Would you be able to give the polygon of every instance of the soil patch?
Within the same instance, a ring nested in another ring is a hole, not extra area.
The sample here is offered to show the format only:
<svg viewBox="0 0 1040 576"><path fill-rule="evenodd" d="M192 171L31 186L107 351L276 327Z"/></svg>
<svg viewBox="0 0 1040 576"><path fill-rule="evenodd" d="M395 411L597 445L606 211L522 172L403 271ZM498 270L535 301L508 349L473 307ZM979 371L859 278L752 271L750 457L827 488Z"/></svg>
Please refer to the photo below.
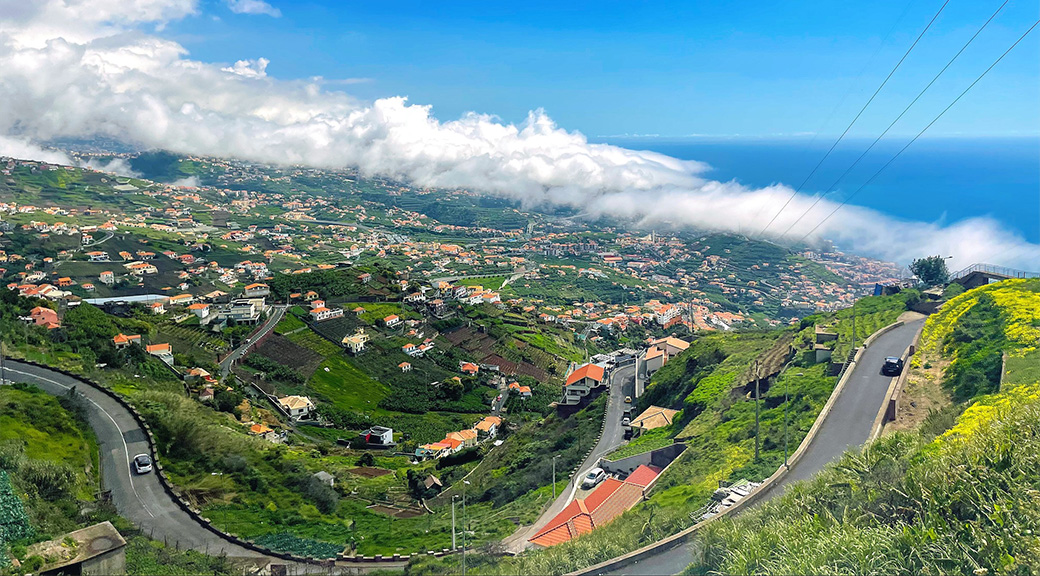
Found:
<svg viewBox="0 0 1040 576"><path fill-rule="evenodd" d="M353 474L370 478L380 477L385 475L392 474L393 470L371 467L356 467L347 471Z"/></svg>

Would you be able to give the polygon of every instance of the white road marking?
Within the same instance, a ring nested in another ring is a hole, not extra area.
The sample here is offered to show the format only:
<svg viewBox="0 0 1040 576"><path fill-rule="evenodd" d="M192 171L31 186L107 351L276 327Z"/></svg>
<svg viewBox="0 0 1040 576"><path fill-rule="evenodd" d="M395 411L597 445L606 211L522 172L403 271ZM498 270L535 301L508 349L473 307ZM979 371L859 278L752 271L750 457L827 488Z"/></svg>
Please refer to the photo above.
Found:
<svg viewBox="0 0 1040 576"><path fill-rule="evenodd" d="M123 444L127 460L129 482L136 498L137 498L143 509L154 519L155 516L148 508L136 490L133 481L133 475L130 463L130 456L128 446L123 436L123 432L112 416L99 405L86 395L81 396L94 405L99 410L108 417L115 427ZM70 390L70 387L45 377L11 368L7 366L6 370L12 372L35 378L49 382L66 390Z"/></svg>

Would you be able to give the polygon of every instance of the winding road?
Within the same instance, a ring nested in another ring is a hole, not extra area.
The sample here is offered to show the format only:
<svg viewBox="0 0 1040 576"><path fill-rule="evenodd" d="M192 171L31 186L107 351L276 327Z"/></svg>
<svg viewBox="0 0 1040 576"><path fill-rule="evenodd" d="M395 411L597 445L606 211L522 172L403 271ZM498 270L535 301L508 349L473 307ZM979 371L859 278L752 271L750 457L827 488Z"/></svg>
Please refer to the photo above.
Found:
<svg viewBox="0 0 1040 576"><path fill-rule="evenodd" d="M283 305L273 305L269 316L261 327L243 343L237 348L220 361L221 378L226 377L229 373L234 362L243 356L252 345L272 330L282 318L287 310L287 306Z"/></svg>
<svg viewBox="0 0 1040 576"><path fill-rule="evenodd" d="M519 529L503 541L503 546L511 552L518 553L526 548L531 537L570 503L579 489L581 477L601 459L622 444L624 431L621 421L624 409L632 407L624 402L625 396L632 396L634 391L635 363L613 369L608 375L608 399L603 430L597 443L587 458L582 462L567 489L558 496L533 524Z"/></svg>
<svg viewBox="0 0 1040 576"><path fill-rule="evenodd" d="M88 421L99 442L103 486L112 494L112 501L119 513L150 537L181 549L190 548L209 555L225 555L234 560L263 566L269 563L286 565L289 574L318 573L332 573L329 568L313 564L294 563L264 554L227 541L200 524L183 510L164 489L156 473L138 475L131 471L130 460L138 454L149 454L150 450L145 432L126 408L111 397L94 387L62 373L6 358L5 371L7 381L32 383L49 394L60 396L74 388L86 404ZM405 562L382 562L363 565L351 563L337 563L334 573L356 573L360 571L398 569L403 568Z"/></svg>
<svg viewBox="0 0 1040 576"><path fill-rule="evenodd" d="M919 319L906 323L879 336L866 348L815 437L802 456L782 479L775 484L757 501L755 506L783 494L787 486L812 476L830 462L841 456L847 449L863 445L870 437L875 419L880 411L892 378L881 374L881 367L886 356L900 356L912 342L924 319ZM692 561L698 542L695 537L680 545L660 551L635 563L604 573L637 576L673 575L681 573Z"/></svg>

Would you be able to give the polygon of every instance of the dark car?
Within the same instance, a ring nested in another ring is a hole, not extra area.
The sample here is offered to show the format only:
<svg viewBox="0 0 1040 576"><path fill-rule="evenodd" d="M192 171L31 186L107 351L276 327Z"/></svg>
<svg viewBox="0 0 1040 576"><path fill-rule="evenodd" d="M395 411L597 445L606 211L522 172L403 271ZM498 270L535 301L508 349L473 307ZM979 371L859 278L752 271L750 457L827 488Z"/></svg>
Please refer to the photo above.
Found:
<svg viewBox="0 0 1040 576"><path fill-rule="evenodd" d="M890 376L895 376L901 373L904 363L902 359L898 357L886 357L882 370L882 374Z"/></svg>

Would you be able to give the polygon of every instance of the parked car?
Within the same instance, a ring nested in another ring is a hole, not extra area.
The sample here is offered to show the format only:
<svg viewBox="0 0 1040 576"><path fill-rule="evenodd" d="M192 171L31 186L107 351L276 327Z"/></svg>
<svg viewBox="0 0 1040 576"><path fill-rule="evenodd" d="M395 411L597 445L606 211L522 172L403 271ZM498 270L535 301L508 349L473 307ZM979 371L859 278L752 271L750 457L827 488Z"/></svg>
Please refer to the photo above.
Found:
<svg viewBox="0 0 1040 576"><path fill-rule="evenodd" d="M891 376L895 376L900 374L903 368L904 363L902 359L898 357L886 357L882 370L882 374Z"/></svg>
<svg viewBox="0 0 1040 576"><path fill-rule="evenodd" d="M622 426L626 426L624 427L630 426L631 422L631 418L629 417L624 417L621 422Z"/></svg>
<svg viewBox="0 0 1040 576"><path fill-rule="evenodd" d="M152 471L152 460L148 454L140 454L133 458L133 465L136 473L140 475L146 474Z"/></svg>
<svg viewBox="0 0 1040 576"><path fill-rule="evenodd" d="M604 480L606 479L606 472L601 468L597 467L589 471L582 481L582 488L590 488L594 487Z"/></svg>
<svg viewBox="0 0 1040 576"><path fill-rule="evenodd" d="M631 396L626 396L624 402L630 404L632 403L632 399Z"/></svg>

